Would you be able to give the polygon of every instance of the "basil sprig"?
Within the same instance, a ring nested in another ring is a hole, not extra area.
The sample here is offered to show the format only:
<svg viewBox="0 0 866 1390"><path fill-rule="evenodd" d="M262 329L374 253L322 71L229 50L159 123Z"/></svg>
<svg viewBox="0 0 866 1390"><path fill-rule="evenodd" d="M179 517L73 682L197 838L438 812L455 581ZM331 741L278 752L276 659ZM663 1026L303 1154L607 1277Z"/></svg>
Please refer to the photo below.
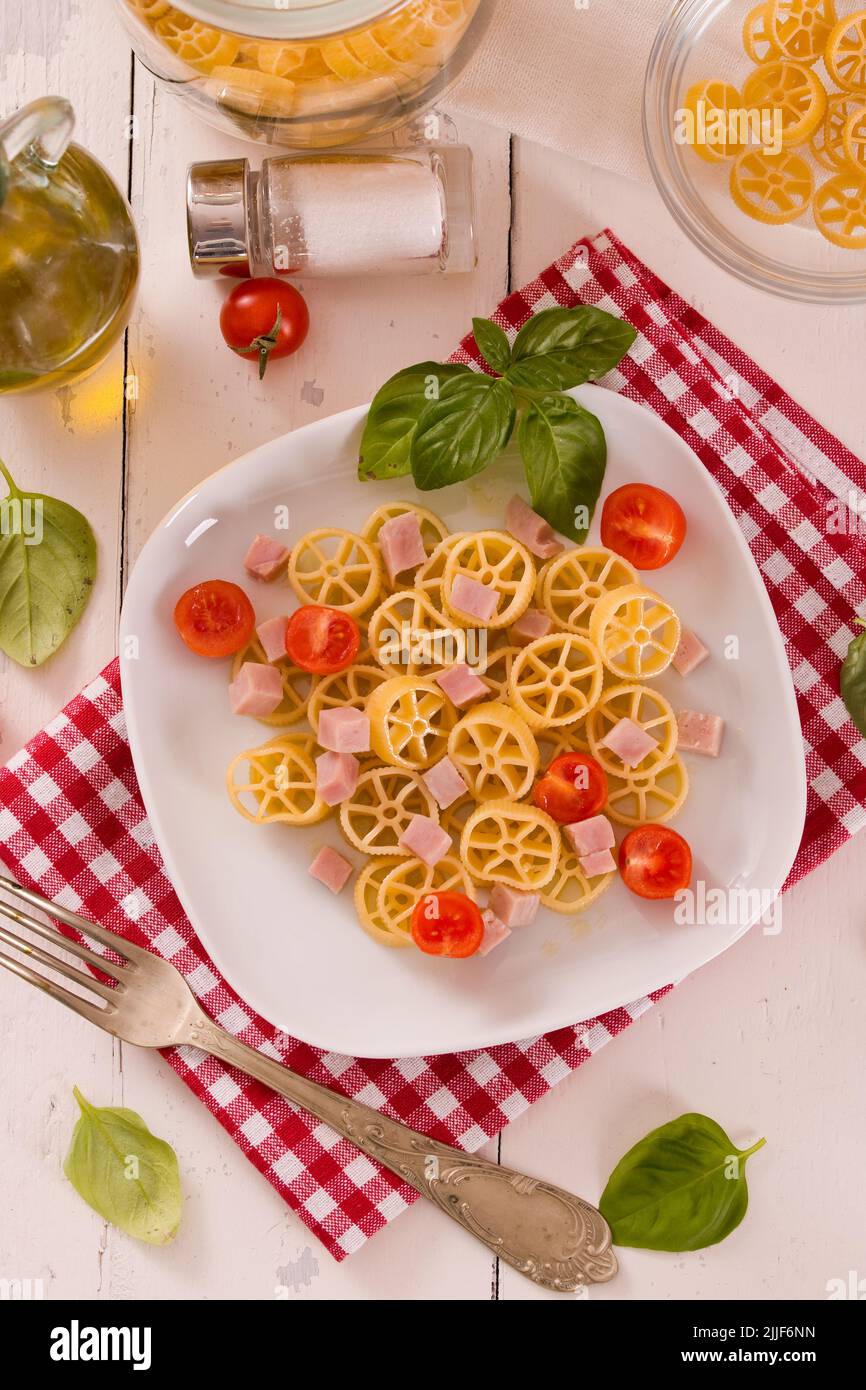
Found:
<svg viewBox="0 0 866 1390"><path fill-rule="evenodd" d="M470 478L484 469L502 453L516 430L533 507L558 531L579 543L584 540L600 493L606 466L606 446L603 429L595 416L563 392L612 370L630 348L637 334L630 325L598 309L584 305L576 309L554 308L535 314L518 333L512 346L502 328L488 319L473 319L476 344L491 372L477 372L460 365L425 362L403 370L384 384L374 399L366 421L360 449L359 476L362 480L393 478L411 473L419 490L434 490Z"/></svg>
<svg viewBox="0 0 866 1390"><path fill-rule="evenodd" d="M840 691L850 718L860 733L866 738L866 630L862 630L851 642L840 674ZM857 617L854 622L862 629L866 629L866 621Z"/></svg>
<svg viewBox="0 0 866 1390"><path fill-rule="evenodd" d="M652 1131L623 1157L613 1171L598 1206L611 1228L616 1245L677 1252L701 1249L724 1240L741 1222L749 1205L745 1173L746 1160L766 1143L763 1138L747 1150L739 1150L717 1123L700 1113L688 1113Z"/></svg>

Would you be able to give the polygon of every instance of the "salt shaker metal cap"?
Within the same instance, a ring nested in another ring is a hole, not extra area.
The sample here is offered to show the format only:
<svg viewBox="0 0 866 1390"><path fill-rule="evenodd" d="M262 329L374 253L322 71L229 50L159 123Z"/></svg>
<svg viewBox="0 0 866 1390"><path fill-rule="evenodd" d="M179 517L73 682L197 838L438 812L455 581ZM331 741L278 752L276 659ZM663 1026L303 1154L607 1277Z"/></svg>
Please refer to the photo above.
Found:
<svg viewBox="0 0 866 1390"><path fill-rule="evenodd" d="M254 181L248 160L240 158L197 163L189 167L187 186L187 224L190 260L194 273L203 276L229 268L249 266L253 223L251 213L255 200Z"/></svg>

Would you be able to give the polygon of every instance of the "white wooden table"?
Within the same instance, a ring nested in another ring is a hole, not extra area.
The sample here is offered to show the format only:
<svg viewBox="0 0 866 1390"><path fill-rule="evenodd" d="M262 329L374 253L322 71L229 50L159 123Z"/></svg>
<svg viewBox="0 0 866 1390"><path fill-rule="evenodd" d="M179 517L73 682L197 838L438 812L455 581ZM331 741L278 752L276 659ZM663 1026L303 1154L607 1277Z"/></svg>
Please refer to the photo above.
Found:
<svg viewBox="0 0 866 1390"><path fill-rule="evenodd" d="M1 452L22 484L67 498L91 518L100 544L100 576L89 612L61 655L39 672L0 665L0 757L7 758L113 655L123 583L150 531L177 497L227 459L321 415L363 402L391 372L411 361L446 356L476 313L487 313L510 287L524 283L579 236L610 224L658 272L732 335L859 454L866 452L862 391L864 311L809 308L770 300L724 276L681 239L654 191L480 126L461 129L477 153L482 263L473 276L389 283L309 282L312 334L299 357L272 367L264 383L223 347L216 324L223 287L193 280L186 259L183 188L187 162L250 151L193 120L134 64L119 25L73 0L8 0L0 17L0 89L4 113L48 90L70 96L78 113L78 136L130 190L144 255L141 290L128 335L128 372L138 380L138 399L126 401L122 351L85 383L58 393L0 401ZM685 1256L623 1251L621 1277L591 1298L823 1298L828 1280L866 1275L863 1074L866 1003L866 870L863 847L855 842L787 897L781 935L752 934L692 979L503 1134L500 1157L596 1199L616 1159L648 1129L688 1109L706 1111L740 1142L765 1133L769 1144L750 1164L751 1209L742 1227L721 1247ZM48 1298L270 1299L288 1271L288 1298L527 1299L545 1297L421 1203L338 1268L159 1057L118 1046L5 975L0 984L0 1278L43 1278ZM79 1201L60 1171L74 1120L73 1083L97 1103L131 1105L179 1152L186 1196L182 1234L168 1250L139 1246L105 1225Z"/></svg>

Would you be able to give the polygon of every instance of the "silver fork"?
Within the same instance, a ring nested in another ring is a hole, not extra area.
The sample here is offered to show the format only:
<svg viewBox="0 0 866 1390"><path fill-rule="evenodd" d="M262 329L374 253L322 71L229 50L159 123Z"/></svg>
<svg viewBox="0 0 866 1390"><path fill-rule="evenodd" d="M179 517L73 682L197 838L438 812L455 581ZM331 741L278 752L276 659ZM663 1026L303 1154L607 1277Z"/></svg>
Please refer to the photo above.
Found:
<svg viewBox="0 0 866 1390"><path fill-rule="evenodd" d="M110 1034L132 1044L152 1048L189 1045L200 1049L253 1077L307 1111L402 1178L517 1271L551 1291L570 1292L587 1283L607 1282L618 1271L608 1224L594 1207L563 1189L429 1139L382 1114L296 1074L233 1037L206 1016L181 974L167 961L0 875L0 888L108 948L123 959L118 965L59 932L54 926L0 899L0 914L114 981L110 985L0 925L0 942L79 987L85 994L79 995L0 949L0 964Z"/></svg>

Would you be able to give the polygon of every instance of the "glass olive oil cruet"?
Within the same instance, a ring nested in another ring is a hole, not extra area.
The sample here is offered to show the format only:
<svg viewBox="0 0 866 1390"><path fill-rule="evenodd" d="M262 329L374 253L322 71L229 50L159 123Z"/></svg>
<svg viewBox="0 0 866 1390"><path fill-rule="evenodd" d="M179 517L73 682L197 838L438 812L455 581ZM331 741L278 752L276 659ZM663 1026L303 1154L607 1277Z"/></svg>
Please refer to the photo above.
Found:
<svg viewBox="0 0 866 1390"><path fill-rule="evenodd" d="M34 101L0 124L0 393L63 385L93 368L104 358L127 324L138 274L139 259L136 233L126 201L102 166L81 147L70 142L75 117L69 102L54 96Z"/></svg>

